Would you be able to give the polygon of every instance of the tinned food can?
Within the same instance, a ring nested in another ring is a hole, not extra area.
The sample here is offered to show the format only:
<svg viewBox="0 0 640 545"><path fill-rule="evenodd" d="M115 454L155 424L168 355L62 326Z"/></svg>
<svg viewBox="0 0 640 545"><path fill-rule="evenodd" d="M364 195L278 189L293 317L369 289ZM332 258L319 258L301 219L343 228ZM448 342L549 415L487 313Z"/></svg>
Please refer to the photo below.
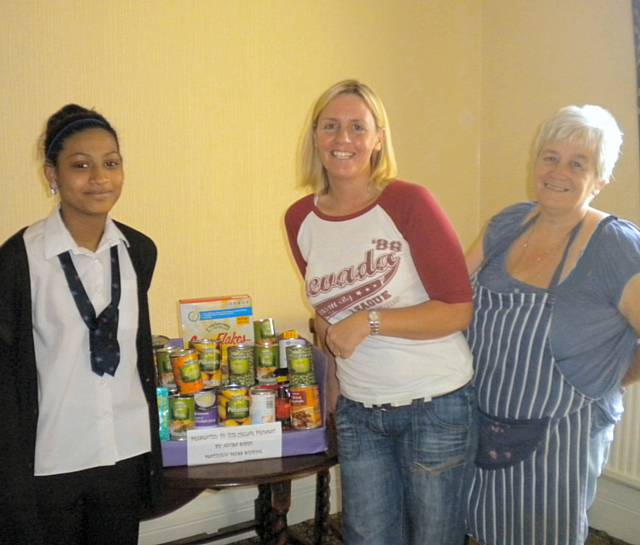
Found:
<svg viewBox="0 0 640 545"><path fill-rule="evenodd" d="M170 437L174 440L186 440L188 430L195 428L195 406L193 396L174 395L169 398L170 410Z"/></svg>
<svg viewBox="0 0 640 545"><path fill-rule="evenodd" d="M276 382L276 372L279 368L279 362L278 351L279 353L278 342L274 339L262 339L256 342L256 377L259 384L271 384Z"/></svg>
<svg viewBox="0 0 640 545"><path fill-rule="evenodd" d="M276 421L275 405L276 399L276 389L266 386L255 386L250 389L250 408L251 424L258 424L271 423Z"/></svg>
<svg viewBox="0 0 640 545"><path fill-rule="evenodd" d="M194 349L180 349L170 353L174 377L179 390L180 394L192 394L203 389L203 385L199 360L197 353Z"/></svg>
<svg viewBox="0 0 640 545"><path fill-rule="evenodd" d="M236 344L238 345L229 346L227 352L228 356L229 376L229 383L249 387L255 385L254 352L254 346L250 344Z"/></svg>
<svg viewBox="0 0 640 545"><path fill-rule="evenodd" d="M306 385L291 386L289 390L290 394L291 410L291 425L293 429L300 430L304 430L322 427L322 417L319 390L318 385Z"/></svg>
<svg viewBox="0 0 640 545"><path fill-rule="evenodd" d="M171 353L176 351L179 348L168 346L163 346L155 349L154 354L156 365L158 381L158 385L161 387L165 387L171 393L175 393L177 390L171 359Z"/></svg>
<svg viewBox="0 0 640 545"><path fill-rule="evenodd" d="M215 389L210 389L206 390L203 390L194 394L195 416L195 427L212 427L218 425L218 408L216 403L217 393Z"/></svg>
<svg viewBox="0 0 640 545"><path fill-rule="evenodd" d="M251 423L250 412L250 400L247 388L242 386L230 385L220 389L218 397L218 412L220 422L225 426L232 426L247 425Z"/></svg>
<svg viewBox="0 0 640 545"><path fill-rule="evenodd" d="M220 341L209 339L198 339L190 342L191 347L197 351L199 358L203 383L203 387L207 389L220 386L222 381L221 360L221 345Z"/></svg>
<svg viewBox="0 0 640 545"><path fill-rule="evenodd" d="M289 373L289 381L291 386L309 385L316 383L312 352L312 346L304 341L286 347L287 362Z"/></svg>

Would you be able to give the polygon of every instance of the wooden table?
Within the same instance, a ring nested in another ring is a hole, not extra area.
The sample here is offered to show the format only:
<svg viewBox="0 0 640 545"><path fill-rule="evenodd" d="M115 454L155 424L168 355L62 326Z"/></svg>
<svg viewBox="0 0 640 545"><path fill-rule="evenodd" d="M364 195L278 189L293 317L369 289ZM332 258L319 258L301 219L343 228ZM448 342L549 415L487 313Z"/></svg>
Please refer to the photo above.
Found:
<svg viewBox="0 0 640 545"><path fill-rule="evenodd" d="M254 528L264 545L308 544L305 539L287 534L287 516L291 503L291 480L316 474L316 503L315 510L314 545L322 545L329 530L328 516L330 507L329 469L338 462L335 450L325 453L233 463L173 467L165 468L166 496L165 503L153 516L159 516L175 510L194 498L205 489L220 490L243 486L258 486L258 496L255 502L255 520L223 528L212 534L201 534L180 540L168 542L161 545L196 545L242 533Z"/></svg>

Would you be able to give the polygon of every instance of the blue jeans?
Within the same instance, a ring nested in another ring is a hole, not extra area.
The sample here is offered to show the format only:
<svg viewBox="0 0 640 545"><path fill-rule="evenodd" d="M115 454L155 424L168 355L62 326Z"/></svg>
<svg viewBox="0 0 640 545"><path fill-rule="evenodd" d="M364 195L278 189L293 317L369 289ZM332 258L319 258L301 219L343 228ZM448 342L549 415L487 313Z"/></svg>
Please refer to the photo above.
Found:
<svg viewBox="0 0 640 545"><path fill-rule="evenodd" d="M361 404L340 396L336 413L339 459L341 470L343 518L343 534L346 545L462 545L465 533L463 484L475 451L474 410L475 397L473 387L469 386L451 394L439 397L429 402L415 401L409 406L387 409L366 408Z"/></svg>

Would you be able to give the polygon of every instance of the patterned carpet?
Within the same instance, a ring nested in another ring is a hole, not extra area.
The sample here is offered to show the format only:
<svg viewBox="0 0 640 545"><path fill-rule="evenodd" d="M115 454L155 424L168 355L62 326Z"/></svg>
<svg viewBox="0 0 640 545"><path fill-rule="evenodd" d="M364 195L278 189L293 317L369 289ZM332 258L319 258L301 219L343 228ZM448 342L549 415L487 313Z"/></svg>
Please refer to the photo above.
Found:
<svg viewBox="0 0 640 545"><path fill-rule="evenodd" d="M610 537L605 533L598 530L591 530L586 545L630 545L620 540ZM292 526L291 531L297 536L302 538L312 544L313 534L313 520L309 520ZM325 541L325 545L342 545L342 542L334 531L330 531ZM260 545L260 540L256 537L235 542L233 545ZM340 514L330 516L333 525L339 528L341 523Z"/></svg>

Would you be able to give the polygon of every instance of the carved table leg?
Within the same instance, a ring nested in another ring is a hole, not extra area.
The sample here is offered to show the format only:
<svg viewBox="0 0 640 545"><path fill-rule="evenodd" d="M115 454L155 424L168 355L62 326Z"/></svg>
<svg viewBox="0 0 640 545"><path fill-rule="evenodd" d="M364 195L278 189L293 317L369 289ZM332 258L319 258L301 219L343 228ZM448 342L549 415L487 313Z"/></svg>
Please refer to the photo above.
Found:
<svg viewBox="0 0 640 545"><path fill-rule="evenodd" d="M271 503L272 507L271 516L271 534L269 543L273 545L287 545L287 514L289 510L291 502L291 481L283 481L271 484Z"/></svg>
<svg viewBox="0 0 640 545"><path fill-rule="evenodd" d="M330 475L328 470L318 472L316 478L316 498L315 515L314 538L314 545L323 545L329 529L328 519L330 508Z"/></svg>
<svg viewBox="0 0 640 545"><path fill-rule="evenodd" d="M259 494L254 503L254 515L256 525L255 530L262 543L268 543L271 535L270 528L271 498L271 490L269 485L258 485Z"/></svg>

